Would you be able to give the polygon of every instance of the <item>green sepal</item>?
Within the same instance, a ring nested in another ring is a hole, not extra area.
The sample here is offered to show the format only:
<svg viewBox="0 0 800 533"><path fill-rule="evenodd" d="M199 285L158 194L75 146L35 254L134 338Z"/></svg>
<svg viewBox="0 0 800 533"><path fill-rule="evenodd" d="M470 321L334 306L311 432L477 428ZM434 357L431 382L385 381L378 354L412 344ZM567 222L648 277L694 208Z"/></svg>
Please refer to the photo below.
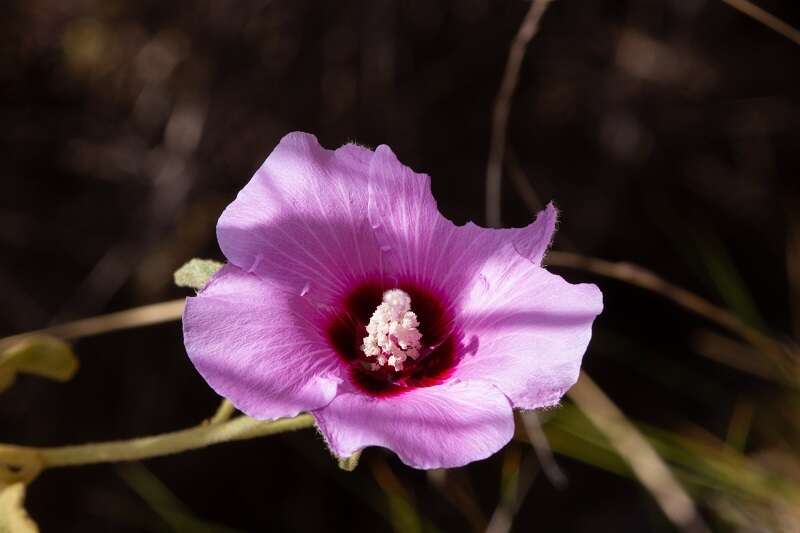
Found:
<svg viewBox="0 0 800 533"><path fill-rule="evenodd" d="M224 266L224 264L216 261L204 259L193 258L177 270L174 274L174 281L177 286L182 287L187 287L199 290L203 288L214 274Z"/></svg>

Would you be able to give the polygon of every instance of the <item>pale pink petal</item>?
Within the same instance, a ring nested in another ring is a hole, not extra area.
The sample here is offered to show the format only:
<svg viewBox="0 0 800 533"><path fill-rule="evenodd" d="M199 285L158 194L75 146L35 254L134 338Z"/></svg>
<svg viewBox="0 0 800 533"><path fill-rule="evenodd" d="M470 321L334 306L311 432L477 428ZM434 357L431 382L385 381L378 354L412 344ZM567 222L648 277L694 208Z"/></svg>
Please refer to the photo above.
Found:
<svg viewBox="0 0 800 533"><path fill-rule="evenodd" d="M512 438L514 431L513 413L508 399L492 385L482 381L453 382L426 388L413 389L398 396L383 398L375 398L356 393L341 393L327 406L314 412L321 432L332 451L339 457L347 457L368 446L379 446L391 449L409 466L422 469L457 467L488 457L499 450Z"/></svg>
<svg viewBox="0 0 800 533"><path fill-rule="evenodd" d="M510 243L520 255L539 265L550 243L555 229L557 211L551 203L528 227L509 229L486 229L471 223L458 227L440 214L430 190L430 181L427 175L416 173L402 164L387 146L379 146L370 163L369 198L369 216L382 249L384 266L390 277L410 279L431 283L447 291L455 298L485 261Z"/></svg>
<svg viewBox="0 0 800 533"><path fill-rule="evenodd" d="M312 135L297 133L287 135L220 218L217 230L221 248L230 262L197 297L188 300L184 318L185 343L192 361L211 386L249 416L271 419L313 410L321 432L334 453L345 458L369 445L393 449L404 462L418 468L455 467L490 456L511 440L514 429L512 407L530 409L554 405L577 378L594 317L602 310L602 296L594 285L573 285L539 267L555 230L557 211L551 204L527 228L485 229L472 224L457 227L439 213L426 175L417 174L401 164L387 146L373 152L352 144L333 151L323 149ZM414 374L394 388L412 383L426 385L375 395L351 379L358 355L350 354L352 341L361 342L350 308L356 305L360 321L368 317L372 302L347 300L366 291L394 284L429 291L447 310L430 307L425 314L443 320L442 333L464 349L450 352L446 368L419 366L438 373L427 380ZM347 321L347 357L335 354L331 339L338 339L332 320Z"/></svg>
<svg viewBox="0 0 800 533"><path fill-rule="evenodd" d="M532 409L555 405L561 397L577 380L583 356L591 337L593 319L602 311L602 293L592 284L573 285L517 256L511 248L485 264L461 303L459 320L462 325L465 344L473 347L459 362L453 377L465 380L479 378L491 381L510 398L515 408Z"/></svg>
<svg viewBox="0 0 800 533"><path fill-rule="evenodd" d="M260 419L270 419L293 416L302 411L321 407L329 403L336 394L342 371L339 360L320 333L306 318L314 313L309 303L298 295L294 295L232 265L226 265L196 297L188 298L183 318L184 341L189 357L202 376L217 393L231 400L236 407L249 416Z"/></svg>
<svg viewBox="0 0 800 533"><path fill-rule="evenodd" d="M354 283L379 269L379 252L367 218L368 170L373 151L353 144L346 145L334 151L322 148L313 135L296 132L285 136L233 202L224 210L217 227L219 244L228 260L242 269L268 279L289 290L325 304L330 304Z"/></svg>

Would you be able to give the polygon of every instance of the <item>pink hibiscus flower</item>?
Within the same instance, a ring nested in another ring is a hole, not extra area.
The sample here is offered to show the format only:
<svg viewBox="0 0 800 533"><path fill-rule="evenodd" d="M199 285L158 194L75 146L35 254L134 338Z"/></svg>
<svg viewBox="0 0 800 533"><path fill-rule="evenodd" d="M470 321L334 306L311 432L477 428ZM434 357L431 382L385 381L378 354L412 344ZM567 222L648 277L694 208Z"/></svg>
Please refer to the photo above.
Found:
<svg viewBox="0 0 800 533"><path fill-rule="evenodd" d="M485 229L472 224L456 226L440 214L430 190L429 178L404 166L386 145L373 151L351 143L333 151L322 148L312 134L287 134L221 217L216 228L220 247L229 261L195 297L188 299L184 315L184 340L190 359L211 387L248 416L260 419L291 417L302 411L312 412L322 435L334 454L345 458L370 445L391 448L405 464L418 468L455 467L493 455L514 436L513 408L536 409L555 405L578 377L581 360L590 339L593 319L602 311L602 295L594 284L572 285L539 266L555 231L557 212L551 204L527 228Z"/></svg>

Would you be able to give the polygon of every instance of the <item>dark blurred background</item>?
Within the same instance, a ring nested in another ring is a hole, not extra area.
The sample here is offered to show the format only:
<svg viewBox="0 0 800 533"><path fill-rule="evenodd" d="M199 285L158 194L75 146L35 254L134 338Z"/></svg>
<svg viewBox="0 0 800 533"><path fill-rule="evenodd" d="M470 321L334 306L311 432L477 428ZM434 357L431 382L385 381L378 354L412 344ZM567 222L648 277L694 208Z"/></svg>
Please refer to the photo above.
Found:
<svg viewBox="0 0 800 533"><path fill-rule="evenodd" d="M511 42L530 4L522 0L231 1L30 0L4 3L0 26L0 122L0 336L187 295L172 285L172 272L192 256L222 259L213 231L218 216L286 132L311 131L330 149L351 140L367 145L389 144L405 164L430 175L441 211L456 222L484 222L484 189L492 107ZM503 188L503 224L524 225L532 216L514 184L526 179L542 203L554 199L563 213L554 248L636 263L732 311L747 323L784 341L800 334L800 47L717 0L559 1L552 3L523 63L511 113ZM509 468L529 467L533 482L514 514L512 531L674 531L648 492L635 479L583 457L556 455L569 484L559 489L540 472L530 446L519 442L486 461L443 475L411 471L390 454L370 448L355 473L340 472L317 435L307 432L220 446L125 467L107 465L47 471L28 488L27 508L44 532L211 531L467 531L484 527L499 503ZM629 417L675 435L725 441L742 409L750 415L740 453L756 459L763 450L783 452L780 471L799 483L797 456L787 458L799 433L796 391L711 358L722 331L654 294L586 272L555 268L570 281L596 281L606 300L584 368ZM177 322L80 340L75 346L83 367L66 385L26 376L0 397L0 441L31 445L52 445L134 437L192 426L211 415L219 400L189 364ZM724 495L693 490L705 519L716 530L751 530L724 513ZM800 3L759 0L759 5L795 26L800 25Z"/></svg>

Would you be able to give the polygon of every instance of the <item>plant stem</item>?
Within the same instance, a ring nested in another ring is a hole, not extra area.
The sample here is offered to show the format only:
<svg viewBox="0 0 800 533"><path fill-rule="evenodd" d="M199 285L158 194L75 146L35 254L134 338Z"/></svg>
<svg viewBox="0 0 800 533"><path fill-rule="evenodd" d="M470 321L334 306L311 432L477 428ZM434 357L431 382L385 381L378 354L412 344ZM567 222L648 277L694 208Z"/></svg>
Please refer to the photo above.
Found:
<svg viewBox="0 0 800 533"><path fill-rule="evenodd" d="M491 127L490 149L487 163L486 192L486 224L491 227L501 227L501 191L502 169L506 146L507 123L511 108L512 99L519 80L519 74L527 47L538 31L540 21L548 6L552 0L533 0L529 9L511 45L500 88L496 97L492 116Z"/></svg>
<svg viewBox="0 0 800 533"><path fill-rule="evenodd" d="M17 447L18 451L37 454L43 468L49 468L90 464L139 460L167 455L200 448L224 442L244 440L307 428L314 425L314 418L309 414L302 414L296 417L269 422L257 420L244 416L220 424L207 424L192 428L158 435L119 441L113 441L70 446L43 448L31 448ZM13 456L7 459L0 455L0 462L13 462Z"/></svg>
<svg viewBox="0 0 800 533"><path fill-rule="evenodd" d="M130 309L123 311L88 318L53 326L39 330L23 333L0 339L0 344L14 344L33 334L42 334L51 335L66 340L70 340L122 330L163 323L180 319L185 303L185 299L178 299Z"/></svg>
<svg viewBox="0 0 800 533"><path fill-rule="evenodd" d="M213 425L222 423L228 421L232 417L236 410L235 406L227 399L223 399L214 416L210 419L209 423Z"/></svg>
<svg viewBox="0 0 800 533"><path fill-rule="evenodd" d="M579 269L622 281L659 294L680 306L717 324L746 341L754 347L771 355L782 364L787 360L792 361L792 348L782 344L741 321L738 317L727 310L717 306L683 288L672 284L648 270L635 264L624 262L615 263L596 258L563 251L550 251L546 259L547 265Z"/></svg>

